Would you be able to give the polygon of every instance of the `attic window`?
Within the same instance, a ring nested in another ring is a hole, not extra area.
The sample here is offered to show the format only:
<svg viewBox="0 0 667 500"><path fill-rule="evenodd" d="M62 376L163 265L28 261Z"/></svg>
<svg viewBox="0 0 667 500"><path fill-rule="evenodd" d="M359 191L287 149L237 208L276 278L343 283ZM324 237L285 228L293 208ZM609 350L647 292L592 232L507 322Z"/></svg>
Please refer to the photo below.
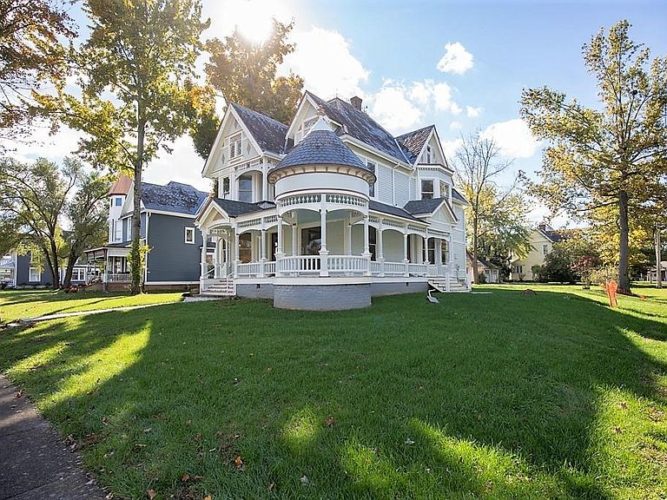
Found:
<svg viewBox="0 0 667 500"><path fill-rule="evenodd" d="M426 163L430 164L433 163L433 158L432 149L430 145L427 145L426 150L426 159L425 157Z"/></svg>
<svg viewBox="0 0 667 500"><path fill-rule="evenodd" d="M230 138L230 158L232 159L238 157L242 155L242 141L241 134L238 134Z"/></svg>

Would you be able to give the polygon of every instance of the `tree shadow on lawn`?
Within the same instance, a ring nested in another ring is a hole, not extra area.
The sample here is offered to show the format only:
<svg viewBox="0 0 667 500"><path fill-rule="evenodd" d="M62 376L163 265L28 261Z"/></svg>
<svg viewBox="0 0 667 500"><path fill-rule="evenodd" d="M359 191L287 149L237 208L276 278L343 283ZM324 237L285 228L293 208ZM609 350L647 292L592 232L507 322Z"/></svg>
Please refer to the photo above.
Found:
<svg viewBox="0 0 667 500"><path fill-rule="evenodd" d="M527 297L517 291L495 290L489 295L454 294L442 296L440 305L427 304L422 294L376 299L371 309L338 313L311 313L275 310L262 301L167 305L151 309L79 318L26 330L12 339L0 333L0 366L34 395L48 418L81 443L87 463L115 493L125 497L143 497L147 488L180 496L208 492L218 496L394 497L453 496L611 496L610 484L635 484L639 479L607 459L616 437L606 413L611 396L664 405L654 378L665 373L665 364L633 343L623 331L657 339L665 324L617 312L584 298L549 292Z"/></svg>

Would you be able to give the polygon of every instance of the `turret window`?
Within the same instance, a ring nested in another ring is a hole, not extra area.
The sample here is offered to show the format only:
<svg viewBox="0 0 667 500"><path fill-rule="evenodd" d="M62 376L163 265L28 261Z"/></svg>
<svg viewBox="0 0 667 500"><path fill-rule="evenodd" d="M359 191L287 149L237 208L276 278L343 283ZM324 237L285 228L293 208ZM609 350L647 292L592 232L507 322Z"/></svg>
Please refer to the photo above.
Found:
<svg viewBox="0 0 667 500"><path fill-rule="evenodd" d="M376 182L374 182L369 184L369 196L373 198L374 196L375 198L375 186ZM376 171L376 167L375 163L369 161L368 163L367 161L367 166L375 175Z"/></svg>

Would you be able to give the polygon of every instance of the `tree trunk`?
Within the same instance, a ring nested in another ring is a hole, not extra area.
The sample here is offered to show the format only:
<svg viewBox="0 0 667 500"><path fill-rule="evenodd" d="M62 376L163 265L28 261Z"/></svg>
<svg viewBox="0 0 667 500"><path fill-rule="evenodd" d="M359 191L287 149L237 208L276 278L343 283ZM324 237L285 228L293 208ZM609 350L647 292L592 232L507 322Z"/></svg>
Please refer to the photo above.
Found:
<svg viewBox="0 0 667 500"><path fill-rule="evenodd" d="M656 287L661 290L662 287L661 259L661 240L660 227L656 224L655 231L655 246L656 268Z"/></svg>
<svg viewBox="0 0 667 500"><path fill-rule="evenodd" d="M130 256L131 274L131 292L133 295L141 293L142 289L142 274L140 240L141 218L141 199L143 160L144 149L145 121L143 118L143 106L139 103L138 110L139 122L137 128L137 156L134 167L134 187L133 196L134 208L132 218L132 239Z"/></svg>
<svg viewBox="0 0 667 500"><path fill-rule="evenodd" d="M629 197L627 191L621 190L619 194L618 204L619 208L619 226L620 236L619 253L618 276L618 289L619 293L627 294L631 293L629 274L629 233L628 210L628 201Z"/></svg>
<svg viewBox="0 0 667 500"><path fill-rule="evenodd" d="M68 254L68 259L65 270L65 274L63 280L63 288L68 289L71 285L71 279L73 271L73 268L77 260L76 252L70 251L69 256Z"/></svg>
<svg viewBox="0 0 667 500"><path fill-rule="evenodd" d="M479 284L478 259L478 243L477 239L478 231L478 221L476 216L473 222L473 253L472 257L473 273L474 283Z"/></svg>

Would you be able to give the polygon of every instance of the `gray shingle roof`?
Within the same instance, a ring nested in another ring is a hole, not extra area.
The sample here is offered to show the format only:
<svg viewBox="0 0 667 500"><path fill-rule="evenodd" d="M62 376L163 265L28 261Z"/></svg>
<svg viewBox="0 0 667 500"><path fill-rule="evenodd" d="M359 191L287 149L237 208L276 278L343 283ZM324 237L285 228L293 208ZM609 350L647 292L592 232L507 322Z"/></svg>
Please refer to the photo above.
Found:
<svg viewBox="0 0 667 500"><path fill-rule="evenodd" d="M190 185L172 181L163 186L149 183L142 183L142 192L141 199L146 210L157 210L173 212L192 215L195 215L198 209L207 197L207 193L199 191Z"/></svg>
<svg viewBox="0 0 667 500"><path fill-rule="evenodd" d="M454 188L452 188L452 198L457 200L463 203L468 203L466 199Z"/></svg>
<svg viewBox="0 0 667 500"><path fill-rule="evenodd" d="M434 125L428 126L396 137L397 141L403 146L404 146L408 153L408 157L411 163L414 163L422 150L426 141L434 127Z"/></svg>
<svg viewBox="0 0 667 500"><path fill-rule="evenodd" d="M430 198L432 199L413 200L409 201L404 207L406 211L412 214L429 214L434 212L446 199L444 198Z"/></svg>
<svg viewBox="0 0 667 500"><path fill-rule="evenodd" d="M310 165L317 164L340 165L356 167L365 170L370 170L338 137L332 130L312 130L309 134L290 151L272 170L273 171L288 167L299 165Z"/></svg>
<svg viewBox="0 0 667 500"><path fill-rule="evenodd" d="M343 129L339 131L339 135L347 134L369 145L402 162L408 162L407 153L397 142L394 137L366 113L357 109L349 103L337 97L327 102L307 90L307 93L329 118L342 125Z"/></svg>
<svg viewBox="0 0 667 500"><path fill-rule="evenodd" d="M374 200L369 200L369 209L372 210L404 218L413 221L423 222L413 216L402 208L390 205L385 204Z"/></svg>
<svg viewBox="0 0 667 500"><path fill-rule="evenodd" d="M212 198L212 201L225 211L230 217L236 217L243 214L255 212L260 212L264 210L268 210L274 208L275 204L268 202L252 203L216 198Z"/></svg>
<svg viewBox="0 0 667 500"><path fill-rule="evenodd" d="M281 154L285 153L285 138L288 128L288 126L268 116L239 105L234 103L230 104L239 115L257 143L263 151Z"/></svg>

